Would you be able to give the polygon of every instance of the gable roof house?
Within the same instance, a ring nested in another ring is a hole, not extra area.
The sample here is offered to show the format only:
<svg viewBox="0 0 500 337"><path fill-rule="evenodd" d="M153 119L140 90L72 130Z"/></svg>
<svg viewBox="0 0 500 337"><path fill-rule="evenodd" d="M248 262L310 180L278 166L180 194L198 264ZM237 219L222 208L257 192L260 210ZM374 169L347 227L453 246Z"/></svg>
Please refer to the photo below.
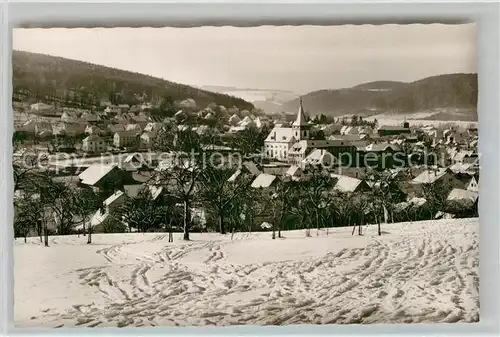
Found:
<svg viewBox="0 0 500 337"><path fill-rule="evenodd" d="M108 127L109 131L114 134L114 133L119 132L125 131L125 125L120 123L118 124L109 124Z"/></svg>
<svg viewBox="0 0 500 337"><path fill-rule="evenodd" d="M149 165L146 160L145 161L141 154L136 153L132 154L129 154L119 165L120 169L127 171L137 171L145 167L149 167Z"/></svg>
<svg viewBox="0 0 500 337"><path fill-rule="evenodd" d="M458 188L452 189L448 195L444 208L444 212L452 214L457 217L478 217L478 209L479 193L475 191L470 191Z"/></svg>
<svg viewBox="0 0 500 337"><path fill-rule="evenodd" d="M416 190L417 194L418 193L423 191L421 189L423 185L432 185L438 183L442 183L443 193L448 193L451 189L456 188L464 189L468 184L468 183L457 178L456 174L448 168L438 168L436 169L427 169L421 173L411 181L412 186L413 185L419 186L420 190Z"/></svg>
<svg viewBox="0 0 500 337"><path fill-rule="evenodd" d="M82 149L84 152L97 154L101 153L106 152L107 148L107 144L106 143L102 138L97 135L90 135L88 136L82 140Z"/></svg>
<svg viewBox="0 0 500 337"><path fill-rule="evenodd" d="M154 133L146 131L142 133L140 137L140 148L145 149L149 149L152 147L154 139L155 138Z"/></svg>
<svg viewBox="0 0 500 337"><path fill-rule="evenodd" d="M104 131L97 126L88 124L90 125L87 125L84 132L87 134L92 135L100 135L104 134Z"/></svg>
<svg viewBox="0 0 500 337"><path fill-rule="evenodd" d="M142 132L142 127L138 124L127 124L125 130L126 131L134 131L139 133Z"/></svg>
<svg viewBox="0 0 500 337"><path fill-rule="evenodd" d="M373 143L365 147L357 147L357 152L359 155L360 163L359 163L362 167L367 166L372 168L377 167L385 169L396 167L401 167L405 166L406 162L404 154L400 146L395 144L385 143Z"/></svg>
<svg viewBox="0 0 500 337"><path fill-rule="evenodd" d="M367 182L363 180L343 175L335 174L331 174L331 177L338 179L333 188L333 189L342 193L350 193L363 192L370 191L371 189Z"/></svg>
<svg viewBox="0 0 500 337"><path fill-rule="evenodd" d="M153 133L151 134L155 134L158 132L163 128L163 124L162 123L154 122L151 122L147 123L143 130L143 131Z"/></svg>
<svg viewBox="0 0 500 337"><path fill-rule="evenodd" d="M132 184L136 183L130 173L122 170L116 165L94 164L90 166L78 176L80 180L80 184L88 186L98 193L108 194L122 188L126 184Z"/></svg>
<svg viewBox="0 0 500 337"><path fill-rule="evenodd" d="M320 167L324 169L328 169L333 168L333 166L337 164L337 158L333 156L334 155L324 149L314 149L301 163L301 169L305 169L309 167Z"/></svg>
<svg viewBox="0 0 500 337"><path fill-rule="evenodd" d="M139 135L136 131L119 131L114 134L113 139L113 145L118 148L129 147L134 147L138 145Z"/></svg>
<svg viewBox="0 0 500 337"><path fill-rule="evenodd" d="M85 133L86 125L87 124L79 123L65 123L67 122L63 123L59 131L60 134L71 135L76 135Z"/></svg>
<svg viewBox="0 0 500 337"><path fill-rule="evenodd" d="M80 119L86 122L90 122L94 123L99 121L100 119L100 117L96 114L90 112L86 112L81 115Z"/></svg>
<svg viewBox="0 0 500 337"><path fill-rule="evenodd" d="M278 180L278 178L274 175L267 174L265 173L261 173L260 175L255 178L251 185L252 188L258 188L267 189L272 188L277 184Z"/></svg>
<svg viewBox="0 0 500 337"><path fill-rule="evenodd" d="M70 123L74 123L78 122L79 118L79 114L75 111L67 110L68 111L64 111L60 118L62 122Z"/></svg>

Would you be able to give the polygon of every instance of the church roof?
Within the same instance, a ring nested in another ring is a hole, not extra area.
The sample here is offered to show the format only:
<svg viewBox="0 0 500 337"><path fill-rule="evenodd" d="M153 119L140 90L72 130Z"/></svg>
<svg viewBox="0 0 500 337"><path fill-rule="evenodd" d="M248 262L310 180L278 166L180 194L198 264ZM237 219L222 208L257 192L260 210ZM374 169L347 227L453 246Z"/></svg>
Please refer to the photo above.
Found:
<svg viewBox="0 0 500 337"><path fill-rule="evenodd" d="M296 120L294 121L292 125L295 126L307 126L309 125L307 116L306 115L303 108L302 102L302 98L300 98L300 105Z"/></svg>

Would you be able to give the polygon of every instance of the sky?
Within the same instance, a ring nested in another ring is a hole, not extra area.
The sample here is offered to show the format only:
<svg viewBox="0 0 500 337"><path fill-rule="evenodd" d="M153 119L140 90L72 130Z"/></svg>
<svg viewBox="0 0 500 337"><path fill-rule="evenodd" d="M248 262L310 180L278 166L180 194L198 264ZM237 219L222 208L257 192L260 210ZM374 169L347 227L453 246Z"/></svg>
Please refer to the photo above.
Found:
<svg viewBox="0 0 500 337"><path fill-rule="evenodd" d="M299 93L305 93L317 90L345 88L372 81L389 80L410 82L430 76L451 73L477 73L476 58L476 24L451 25L437 24L392 25L292 26L163 28L95 28L13 29L13 49L59 56L146 74L172 81L192 85L216 85L248 88L289 90Z"/></svg>

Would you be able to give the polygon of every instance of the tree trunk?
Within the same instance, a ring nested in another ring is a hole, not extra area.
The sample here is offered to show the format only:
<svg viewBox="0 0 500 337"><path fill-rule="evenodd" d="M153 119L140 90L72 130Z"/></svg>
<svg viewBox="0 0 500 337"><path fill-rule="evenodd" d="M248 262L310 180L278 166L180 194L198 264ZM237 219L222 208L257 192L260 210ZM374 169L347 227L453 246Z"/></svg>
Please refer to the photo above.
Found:
<svg viewBox="0 0 500 337"><path fill-rule="evenodd" d="M219 214L219 230L220 234L226 234L224 224L224 216L221 214Z"/></svg>
<svg viewBox="0 0 500 337"><path fill-rule="evenodd" d="M231 236L231 240L233 240L233 238L235 231L235 227L233 227L232 230Z"/></svg>
<svg viewBox="0 0 500 337"><path fill-rule="evenodd" d="M83 236L86 236L86 230L85 221L83 224Z"/></svg>
<svg viewBox="0 0 500 337"><path fill-rule="evenodd" d="M183 240L189 241L190 240L189 233L189 225L190 221L189 216L189 206L188 201L184 201L184 210L183 229Z"/></svg>
<svg viewBox="0 0 500 337"><path fill-rule="evenodd" d="M91 244L92 243L91 238L92 231L92 227L93 226L89 225L88 232L87 240L87 244Z"/></svg>
<svg viewBox="0 0 500 337"><path fill-rule="evenodd" d="M168 235L169 233L168 239L168 243L173 242L172 224L172 219L169 220L168 229Z"/></svg>
<svg viewBox="0 0 500 337"><path fill-rule="evenodd" d="M377 216L376 218L378 227L378 235L381 236L381 225L379 220Z"/></svg>
<svg viewBox="0 0 500 337"><path fill-rule="evenodd" d="M49 247L48 236L48 230L46 222L44 225L44 238L45 242L44 243L45 247Z"/></svg>
<svg viewBox="0 0 500 337"><path fill-rule="evenodd" d="M362 228L364 217L364 216L362 213L359 217L358 231L358 235L362 235Z"/></svg>

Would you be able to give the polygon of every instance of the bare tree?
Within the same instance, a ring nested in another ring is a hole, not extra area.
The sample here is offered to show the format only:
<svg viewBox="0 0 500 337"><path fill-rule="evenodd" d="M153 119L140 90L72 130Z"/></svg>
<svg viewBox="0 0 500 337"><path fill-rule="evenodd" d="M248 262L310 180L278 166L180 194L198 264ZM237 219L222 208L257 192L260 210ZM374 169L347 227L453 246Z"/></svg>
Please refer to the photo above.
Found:
<svg viewBox="0 0 500 337"><path fill-rule="evenodd" d="M200 136L190 130L179 130L172 126L170 129L161 131L155 139L153 146L156 150L171 154L166 162L157 169L152 179L152 184L158 187L162 187L167 188L173 197L183 205L183 239L188 241L191 224L191 208L194 204L196 199L199 186L200 177L203 170L204 159L206 158Z"/></svg>
<svg viewBox="0 0 500 337"><path fill-rule="evenodd" d="M245 197L250 188L251 180L244 177L229 182L229 178L234 174L234 169L224 167L220 168L208 166L203 171L200 181L201 189L201 194L204 205L218 217L219 234L225 234L226 230L224 222L224 219L231 216L231 210L234 215L238 216L238 211L241 204L241 199Z"/></svg>

